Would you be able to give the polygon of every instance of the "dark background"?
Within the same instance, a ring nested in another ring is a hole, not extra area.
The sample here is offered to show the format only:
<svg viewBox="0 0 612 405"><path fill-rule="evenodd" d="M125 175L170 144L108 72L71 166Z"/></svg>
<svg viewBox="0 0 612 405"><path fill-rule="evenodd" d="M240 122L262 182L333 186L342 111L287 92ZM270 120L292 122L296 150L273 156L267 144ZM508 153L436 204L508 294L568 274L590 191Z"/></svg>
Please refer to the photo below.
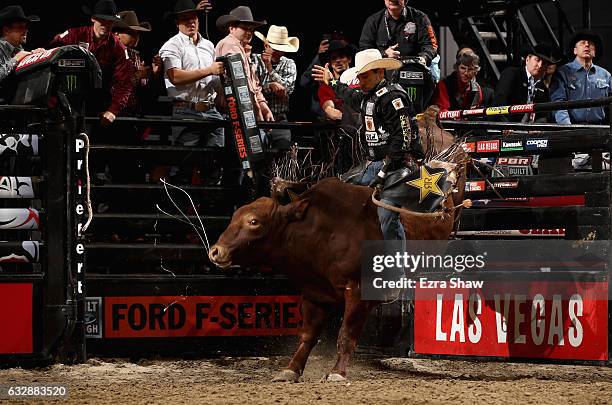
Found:
<svg viewBox="0 0 612 405"><path fill-rule="evenodd" d="M297 62L298 78L316 53L323 34L336 30L342 31L357 45L363 24L368 16L384 7L384 0L289 1L212 0L213 9L208 16L208 27L209 39L215 43L223 37L217 30L215 24L216 19L238 5L250 6L256 20L266 20L269 24L286 25L290 36L297 36L300 40L300 50L295 54L287 54ZM0 5L21 4L27 14L38 14L42 20L31 28L27 49L47 45L53 36L70 27L89 24L89 18L81 11L84 4L92 5L94 1L35 1L1 0ZM178 31L172 22L164 19L164 13L174 8L175 0L115 0L119 10L135 10L141 21L149 21L153 27L153 32L141 35L140 50L148 61L166 40ZM464 9L471 4L471 0L439 0L435 1L409 0L408 4L427 12L436 28L454 16L445 14L456 5ZM612 38L612 26L609 22L612 16L612 0L591 0L592 15L591 20L593 29L607 38ZM292 96L293 119L310 118L308 112L309 98L296 83L296 90ZM583 19L581 0L560 0L574 26L581 27ZM526 7L525 14L537 38L546 38L540 24ZM557 20L553 5L549 2L542 5L554 28ZM612 65L612 47L598 63L609 70ZM261 41L253 37L254 52L259 52L262 46ZM205 18L201 18L200 30L202 34L206 33ZM261 30L266 35L268 26L263 26ZM566 44L570 36L566 34Z"/></svg>

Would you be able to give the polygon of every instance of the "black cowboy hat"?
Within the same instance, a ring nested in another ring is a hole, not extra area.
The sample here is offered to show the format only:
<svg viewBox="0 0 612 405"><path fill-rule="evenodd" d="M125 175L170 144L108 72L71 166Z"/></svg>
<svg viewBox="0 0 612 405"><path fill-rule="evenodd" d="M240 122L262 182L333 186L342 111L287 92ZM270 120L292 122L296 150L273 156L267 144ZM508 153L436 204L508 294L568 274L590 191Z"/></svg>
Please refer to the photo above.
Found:
<svg viewBox="0 0 612 405"><path fill-rule="evenodd" d="M350 57L353 58L358 50L357 47L344 40L331 40L327 50L319 55L320 62L324 64L329 62L329 57L333 52L345 54Z"/></svg>
<svg viewBox="0 0 612 405"><path fill-rule="evenodd" d="M570 43L570 48L573 50L577 42L581 40L585 40L592 41L595 45L596 51L596 55L595 59L600 59L603 55L604 48L603 44L603 40L601 36L589 30L580 30L575 32L571 38Z"/></svg>
<svg viewBox="0 0 612 405"><path fill-rule="evenodd" d="M82 9L85 14L98 19L103 20L110 21L121 24L123 22L118 15L118 10L116 5L113 0L99 0L94 4L93 10L86 6L83 6Z"/></svg>
<svg viewBox="0 0 612 405"><path fill-rule="evenodd" d="M175 5L172 11L164 12L164 19L169 21L177 17L178 15L183 14L197 12L197 13L206 11L203 9L198 9L196 4L191 0L178 0Z"/></svg>
<svg viewBox="0 0 612 405"><path fill-rule="evenodd" d="M26 16L21 6L17 5L11 5L4 8L0 10L0 26L1 26L10 22L20 21L31 22L37 22L41 19L36 15L30 15Z"/></svg>
<svg viewBox="0 0 612 405"><path fill-rule="evenodd" d="M555 53L552 47L547 43L540 43L534 46L525 45L521 50L520 55L525 58L529 55L534 55L544 60L550 64L557 64L560 62L560 58L555 57Z"/></svg>
<svg viewBox="0 0 612 405"><path fill-rule="evenodd" d="M251 25L255 28L268 24L265 20L261 21L256 21L253 19L253 15L250 8L247 6L238 6L229 12L229 14L220 16L216 21L216 25L218 30L222 32L227 32L227 26L231 23L237 23L235 22Z"/></svg>
<svg viewBox="0 0 612 405"><path fill-rule="evenodd" d="M149 32L152 28L150 22L139 22L137 16L135 12L130 10L122 11L118 13L118 14L122 21L126 25L119 28L135 31L144 32Z"/></svg>

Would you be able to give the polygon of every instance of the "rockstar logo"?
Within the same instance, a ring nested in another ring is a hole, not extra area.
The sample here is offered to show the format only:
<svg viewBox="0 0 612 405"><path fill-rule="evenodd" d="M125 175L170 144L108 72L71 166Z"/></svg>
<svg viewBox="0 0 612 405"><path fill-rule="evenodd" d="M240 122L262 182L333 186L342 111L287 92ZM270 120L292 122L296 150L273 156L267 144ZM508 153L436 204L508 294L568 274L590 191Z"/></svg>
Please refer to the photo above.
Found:
<svg viewBox="0 0 612 405"><path fill-rule="evenodd" d="M420 177L405 183L409 185L418 188L420 191L420 195L419 204L431 193L442 196L444 196L444 194L438 185L438 181L444 174L444 172L441 172L430 174L425 166L421 166L420 171Z"/></svg>

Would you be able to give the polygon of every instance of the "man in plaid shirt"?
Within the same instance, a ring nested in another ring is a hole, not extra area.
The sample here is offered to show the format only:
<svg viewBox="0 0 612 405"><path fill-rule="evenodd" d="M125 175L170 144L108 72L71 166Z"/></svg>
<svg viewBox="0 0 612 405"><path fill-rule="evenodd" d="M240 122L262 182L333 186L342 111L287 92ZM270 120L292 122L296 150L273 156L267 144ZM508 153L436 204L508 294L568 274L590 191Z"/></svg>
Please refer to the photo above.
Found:
<svg viewBox="0 0 612 405"><path fill-rule="evenodd" d="M252 67L259 81L264 96L277 122L286 121L289 109L289 97L294 90L297 73L296 64L293 60L284 56L286 52L296 52L299 48L299 39L295 37L289 37L286 27L271 25L266 38L260 32L255 32L256 36L264 42L264 51L260 54L251 54ZM291 141L291 132L287 129L275 129L270 132L271 147L281 149L289 149Z"/></svg>

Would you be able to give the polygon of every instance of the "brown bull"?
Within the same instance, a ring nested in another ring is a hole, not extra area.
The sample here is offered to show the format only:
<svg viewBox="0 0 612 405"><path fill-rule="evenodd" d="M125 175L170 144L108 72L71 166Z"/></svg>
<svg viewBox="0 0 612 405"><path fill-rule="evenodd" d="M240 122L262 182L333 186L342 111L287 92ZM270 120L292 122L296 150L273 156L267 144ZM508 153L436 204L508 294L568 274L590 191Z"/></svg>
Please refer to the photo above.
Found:
<svg viewBox="0 0 612 405"><path fill-rule="evenodd" d="M321 181L302 194L298 200L287 205L281 205L271 198L261 198L250 204L242 207L235 212L229 226L209 252L209 259L223 269L235 264L244 265L270 265L274 268L283 270L292 282L302 290L303 298L302 305L303 325L298 348L287 368L276 377L275 381L297 381L302 373L310 353L318 340L326 314L325 305L331 303L344 305L344 314L337 341L337 361L327 378L331 381L340 381L345 379L348 362L370 311L381 302L361 300L360 273L361 243L366 240L383 240L375 205L371 201L372 188L345 184L334 178L329 178ZM409 217L403 214L402 219L407 239L443 240L448 238L452 230L454 221L453 215L448 215L439 221L419 216ZM448 198L445 203L446 207L452 207L452 199Z"/></svg>

